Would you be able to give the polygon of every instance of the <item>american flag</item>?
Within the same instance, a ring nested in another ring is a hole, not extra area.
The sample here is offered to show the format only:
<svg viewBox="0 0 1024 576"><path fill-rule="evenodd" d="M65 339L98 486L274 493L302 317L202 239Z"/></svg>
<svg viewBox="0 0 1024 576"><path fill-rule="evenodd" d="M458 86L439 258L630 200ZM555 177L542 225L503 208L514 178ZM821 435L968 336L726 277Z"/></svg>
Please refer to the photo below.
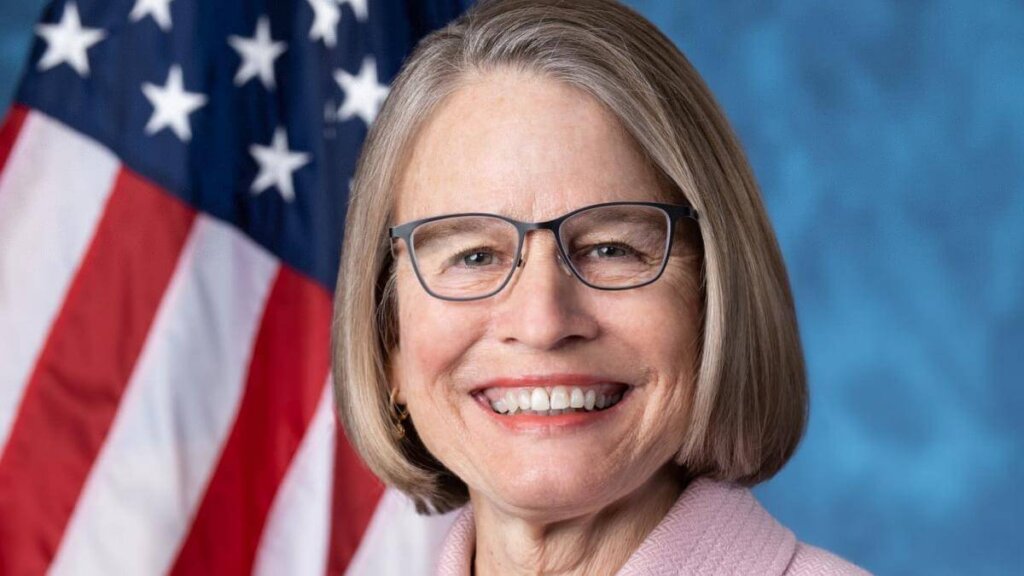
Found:
<svg viewBox="0 0 1024 576"><path fill-rule="evenodd" d="M381 486L360 463L334 421L329 373L329 327L348 189L361 143L387 92L387 85L419 37L461 13L466 0L60 0L45 9L22 84L0 132L0 574L313 574L427 573L449 518L417 518L407 500Z"/></svg>

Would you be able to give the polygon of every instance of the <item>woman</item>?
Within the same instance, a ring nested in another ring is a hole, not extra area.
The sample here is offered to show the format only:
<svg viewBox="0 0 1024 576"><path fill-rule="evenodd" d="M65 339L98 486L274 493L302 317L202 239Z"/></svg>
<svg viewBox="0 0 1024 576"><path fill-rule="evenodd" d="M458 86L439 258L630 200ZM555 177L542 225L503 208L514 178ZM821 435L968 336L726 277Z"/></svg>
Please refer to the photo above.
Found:
<svg viewBox="0 0 1024 576"><path fill-rule="evenodd" d="M464 506L444 546L439 574L855 574L863 571L826 552L798 542L755 501L748 488L773 476L794 452L805 427L806 385L794 310L782 260L744 154L703 82L679 51L645 19L610 0L482 1L457 22L425 39L399 76L365 144L351 196L336 304L335 373L340 415L352 444L377 476L413 497L422 512L443 512Z"/></svg>

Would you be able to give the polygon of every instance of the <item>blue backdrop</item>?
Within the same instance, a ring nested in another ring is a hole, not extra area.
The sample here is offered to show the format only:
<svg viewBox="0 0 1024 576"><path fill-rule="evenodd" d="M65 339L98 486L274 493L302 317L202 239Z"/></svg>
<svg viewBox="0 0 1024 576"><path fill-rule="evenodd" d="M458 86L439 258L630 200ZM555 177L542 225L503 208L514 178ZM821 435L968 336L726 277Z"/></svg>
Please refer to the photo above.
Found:
<svg viewBox="0 0 1024 576"><path fill-rule="evenodd" d="M1024 391L1024 4L1016 0L939 0L835 2L792 0L783 2L631 0L631 4L671 36L701 72L721 102L750 155L785 255L795 292L812 389L811 428L795 459L779 476L756 490L764 505L803 540L835 551L880 574L1024 574L1024 498L1020 495ZM0 0L0 109L7 106L26 57L43 0Z"/></svg>

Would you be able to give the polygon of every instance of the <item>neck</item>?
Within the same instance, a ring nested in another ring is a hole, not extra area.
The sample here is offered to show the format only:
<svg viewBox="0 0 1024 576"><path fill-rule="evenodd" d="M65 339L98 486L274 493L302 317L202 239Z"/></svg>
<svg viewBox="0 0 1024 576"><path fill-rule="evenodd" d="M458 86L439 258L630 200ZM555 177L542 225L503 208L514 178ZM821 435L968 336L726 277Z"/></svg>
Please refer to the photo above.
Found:
<svg viewBox="0 0 1024 576"><path fill-rule="evenodd" d="M473 498L474 513L476 524L476 551L474 561L474 573L479 576L498 574L611 574L618 571L665 515L687 485L681 470L670 463L636 490L594 512L546 521L522 518L504 512L483 498Z"/></svg>

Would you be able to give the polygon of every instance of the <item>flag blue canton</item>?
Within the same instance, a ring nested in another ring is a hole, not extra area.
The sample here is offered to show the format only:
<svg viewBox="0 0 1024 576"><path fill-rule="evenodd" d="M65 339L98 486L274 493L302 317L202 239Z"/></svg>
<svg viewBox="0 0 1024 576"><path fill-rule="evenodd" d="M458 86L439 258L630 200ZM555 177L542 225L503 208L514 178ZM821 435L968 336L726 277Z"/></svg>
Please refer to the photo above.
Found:
<svg viewBox="0 0 1024 576"><path fill-rule="evenodd" d="M234 225L292 267L332 290L336 279L349 185L366 131L387 93L387 86L420 36L457 16L472 0L219 0L210 3L197 0L59 0L49 5L36 31L37 40L16 100L59 120L110 148L122 163L195 208Z"/></svg>

